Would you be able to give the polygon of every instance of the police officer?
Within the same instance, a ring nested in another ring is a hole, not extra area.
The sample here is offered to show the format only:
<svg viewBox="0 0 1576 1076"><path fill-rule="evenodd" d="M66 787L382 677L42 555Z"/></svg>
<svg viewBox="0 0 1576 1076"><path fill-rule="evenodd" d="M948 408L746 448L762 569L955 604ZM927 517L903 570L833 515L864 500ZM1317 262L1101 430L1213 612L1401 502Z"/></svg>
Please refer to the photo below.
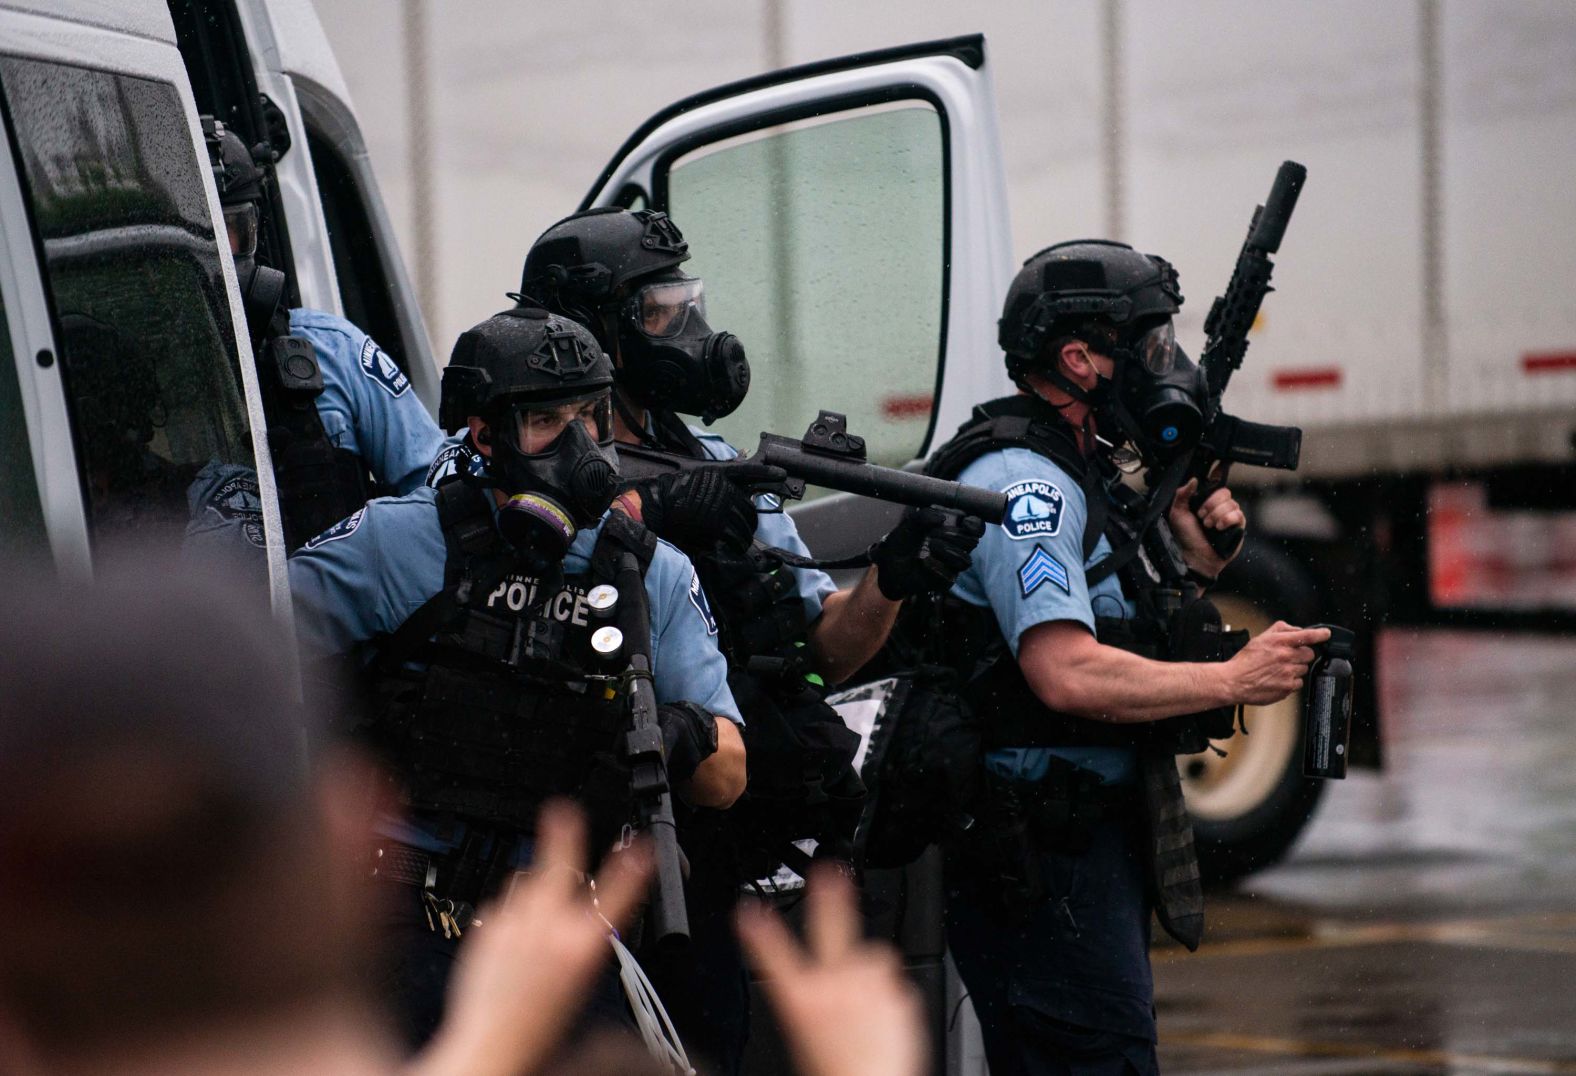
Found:
<svg viewBox="0 0 1576 1076"><path fill-rule="evenodd" d="M740 883L769 874L795 838L816 838L822 854L846 854L863 789L851 765L859 741L824 702L824 683L844 680L881 648L903 598L949 587L984 528L936 510L913 511L871 552L874 565L854 587L839 591L827 573L809 565L787 566L769 548L808 558L808 551L786 512L758 512L740 481L760 476L747 470L730 481L721 470L700 469L652 476L635 483L636 503L646 525L690 554L718 610L723 648L731 662L730 682L744 712L751 757L750 789L725 822L725 841L706 849L691 849L694 947L683 964L657 961L652 970L691 1047L721 1072L738 1072L748 1028L748 991L729 916ZM589 327L616 362L616 440L703 460L728 461L740 454L719 435L686 423L680 414L711 422L734 411L745 398L750 379L745 347L732 333L712 329L705 319L703 282L683 272L690 248L675 223L663 212L596 209L568 216L543 232L526 256L520 292ZM623 452L624 471L638 473L639 458Z"/></svg>
<svg viewBox="0 0 1576 1076"><path fill-rule="evenodd" d="M1090 240L1052 246L1026 261L1009 290L999 331L1007 366L1020 394L984 404L926 468L932 473L1005 492L1008 517L987 533L942 607L938 641L964 680L986 743L985 795L974 830L947 857L948 943L981 1022L991 1073L1150 1073L1156 1070L1152 977L1147 957L1152 899L1163 925L1191 949L1202 931L1202 896L1174 756L1230 734L1235 706L1273 703L1298 689L1323 631L1275 625L1232 655L1202 593L1236 552L1216 553L1206 534L1245 525L1243 509L1223 487L1190 508L1197 487L1178 481L1200 427L1200 372L1175 345L1171 320L1183 300L1170 264L1119 243ZM1115 464L1151 468L1148 500L1121 485Z"/></svg>
<svg viewBox="0 0 1576 1076"><path fill-rule="evenodd" d="M371 503L310 542L289 561L300 636L314 655L348 654L365 664L373 698L359 732L381 752L399 779L409 822L386 822L373 872L408 891L393 927L392 985L402 1024L414 1043L436 1027L457 932L469 923L467 907L488 896L511 868L530 859L525 837L545 795L573 794L588 807L598 850L631 823L628 771L621 769L619 745L629 717L619 689L621 641L606 630L609 606L648 601L652 665L670 781L680 797L699 807L725 808L744 790L744 750L714 623L692 567L682 554L609 508L617 481L612 444L612 364L586 329L530 305L492 317L460 336L445 374L441 415L450 429L465 425L485 462L482 474ZM644 594L626 594L609 586L622 553L632 553L644 567Z"/></svg>
<svg viewBox="0 0 1576 1076"><path fill-rule="evenodd" d="M704 319L704 283L679 267L690 258L688 245L675 223L663 212L602 208L571 215L544 232L526 255L521 292L591 328L616 363L616 428L619 442L651 444L696 458L728 460L740 454L719 435L687 425L679 415L697 415L707 424L736 410L748 391L749 371L744 345L730 332L713 330ZM816 669L828 683L839 683L865 664L883 645L903 598L947 587L966 563L976 536L954 517L935 511L914 510L872 551L873 566L854 587L839 591L827 574L813 567L788 570L803 608ZM711 553L718 532L736 548L752 537L763 545L809 556L790 516L780 512L756 514L748 497L703 469L640 484L647 525L694 556Z"/></svg>
<svg viewBox="0 0 1576 1076"><path fill-rule="evenodd" d="M349 515L375 493L405 494L420 485L445 439L396 363L364 332L344 317L308 308L285 309L286 276L258 259L260 209L268 176L238 135L210 117L203 118L248 325L271 418L270 440L289 549ZM216 484L235 477L216 474Z"/></svg>

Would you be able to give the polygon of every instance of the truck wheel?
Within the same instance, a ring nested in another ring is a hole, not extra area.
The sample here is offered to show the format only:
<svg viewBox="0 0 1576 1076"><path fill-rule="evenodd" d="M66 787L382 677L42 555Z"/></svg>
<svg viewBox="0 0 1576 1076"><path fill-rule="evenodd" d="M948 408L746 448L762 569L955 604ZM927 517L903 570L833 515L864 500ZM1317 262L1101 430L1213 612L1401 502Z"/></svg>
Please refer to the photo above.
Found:
<svg viewBox="0 0 1576 1076"><path fill-rule="evenodd" d="M1246 708L1244 719L1249 733L1218 742L1226 757L1210 752L1177 758L1191 818L1205 884L1222 884L1277 862L1286 854L1311 816L1323 790L1323 783L1301 775L1301 694L1270 706ZM1273 546L1252 540L1223 578L1220 589L1211 595L1226 624L1258 634L1279 618L1298 624L1312 622L1318 614L1313 589L1300 565Z"/></svg>

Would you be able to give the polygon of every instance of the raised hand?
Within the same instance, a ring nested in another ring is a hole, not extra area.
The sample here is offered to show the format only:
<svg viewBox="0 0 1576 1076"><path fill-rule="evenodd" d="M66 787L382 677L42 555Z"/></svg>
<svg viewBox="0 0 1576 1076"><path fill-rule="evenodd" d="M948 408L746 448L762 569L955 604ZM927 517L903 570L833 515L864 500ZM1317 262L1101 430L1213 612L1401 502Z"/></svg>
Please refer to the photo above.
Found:
<svg viewBox="0 0 1576 1076"><path fill-rule="evenodd" d="M522 876L512 892L481 911L464 932L460 958L450 990L445 1020L431 1046L411 1063L412 1076L511 1076L539 1071L554 1053L582 1005L599 968L610 957L607 922L624 927L644 891L651 872L650 852L640 842L616 855L596 880L594 909L585 877L585 821L579 810L566 802L544 804L538 819L536 854L529 875Z"/></svg>
<svg viewBox="0 0 1576 1076"><path fill-rule="evenodd" d="M917 993L904 975L896 951L888 945L862 939L854 886L836 868L824 867L813 872L808 884L806 927L807 945L800 946L776 914L763 905L741 908L737 927L746 952L764 978L762 986L777 1016L799 1071L807 1076L916 1076L926 1070L927 1045Z"/></svg>

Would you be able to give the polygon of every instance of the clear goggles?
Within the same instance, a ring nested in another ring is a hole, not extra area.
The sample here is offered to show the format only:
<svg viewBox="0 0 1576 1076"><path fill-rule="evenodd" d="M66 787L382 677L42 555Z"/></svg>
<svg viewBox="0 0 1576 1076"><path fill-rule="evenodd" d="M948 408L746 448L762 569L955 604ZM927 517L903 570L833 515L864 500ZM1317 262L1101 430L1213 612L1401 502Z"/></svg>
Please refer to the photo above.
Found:
<svg viewBox="0 0 1576 1076"><path fill-rule="evenodd" d="M229 244L233 256L237 258L249 258L255 256L258 242L259 220L257 205L251 203L225 207L223 213L228 234Z"/></svg>
<svg viewBox="0 0 1576 1076"><path fill-rule="evenodd" d="M1162 376L1170 372L1176 364L1177 349L1173 324L1169 318L1146 330L1131 346L1130 351L1151 375Z"/></svg>
<svg viewBox="0 0 1576 1076"><path fill-rule="evenodd" d="M682 278L644 285L627 300L626 313L631 322L646 336L659 339L673 337L682 332L692 310L704 320L705 314L704 285L700 278Z"/></svg>
<svg viewBox="0 0 1576 1076"><path fill-rule="evenodd" d="M610 391L604 390L598 394L573 400L548 403L534 403L522 402L511 405L508 411L518 449L525 456L549 455L556 450L560 439L573 423L580 423L589 437L599 445L610 445L613 439L613 411Z"/></svg>

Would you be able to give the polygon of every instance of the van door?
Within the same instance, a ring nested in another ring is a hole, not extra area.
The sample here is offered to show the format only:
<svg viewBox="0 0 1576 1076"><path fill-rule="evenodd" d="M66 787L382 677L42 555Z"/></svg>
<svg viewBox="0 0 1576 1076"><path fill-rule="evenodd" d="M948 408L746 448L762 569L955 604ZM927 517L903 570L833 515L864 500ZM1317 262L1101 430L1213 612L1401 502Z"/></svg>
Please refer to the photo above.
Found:
<svg viewBox="0 0 1576 1076"><path fill-rule="evenodd" d="M686 270L706 280L709 322L739 335L751 357L752 387L746 403L716 426L744 451L752 448L762 430L799 435L823 408L844 412L875 462L899 467L923 456L961 424L974 404L1009 390L994 337L996 320L1012 267L1006 197L993 86L983 37L970 36L814 63L734 83L677 102L656 114L628 139L581 204L665 209L685 233L694 255ZM797 507L795 520L817 554L837 555L863 548L891 523L891 507L838 495Z"/></svg>
<svg viewBox="0 0 1576 1076"><path fill-rule="evenodd" d="M8 513L1 528L9 545L42 527L58 570L81 575L104 549L122 544L188 549L205 523L230 524L222 536L255 548L237 550L249 565L266 562L275 609L288 616L288 599L271 468L257 466L266 430L231 263L220 254L221 217L185 71L161 3L134 13L151 32L129 33L42 14L0 12L0 92L4 105L4 153L0 153L0 234L4 247L0 285L9 346L0 380L6 501L25 506L20 525Z"/></svg>

